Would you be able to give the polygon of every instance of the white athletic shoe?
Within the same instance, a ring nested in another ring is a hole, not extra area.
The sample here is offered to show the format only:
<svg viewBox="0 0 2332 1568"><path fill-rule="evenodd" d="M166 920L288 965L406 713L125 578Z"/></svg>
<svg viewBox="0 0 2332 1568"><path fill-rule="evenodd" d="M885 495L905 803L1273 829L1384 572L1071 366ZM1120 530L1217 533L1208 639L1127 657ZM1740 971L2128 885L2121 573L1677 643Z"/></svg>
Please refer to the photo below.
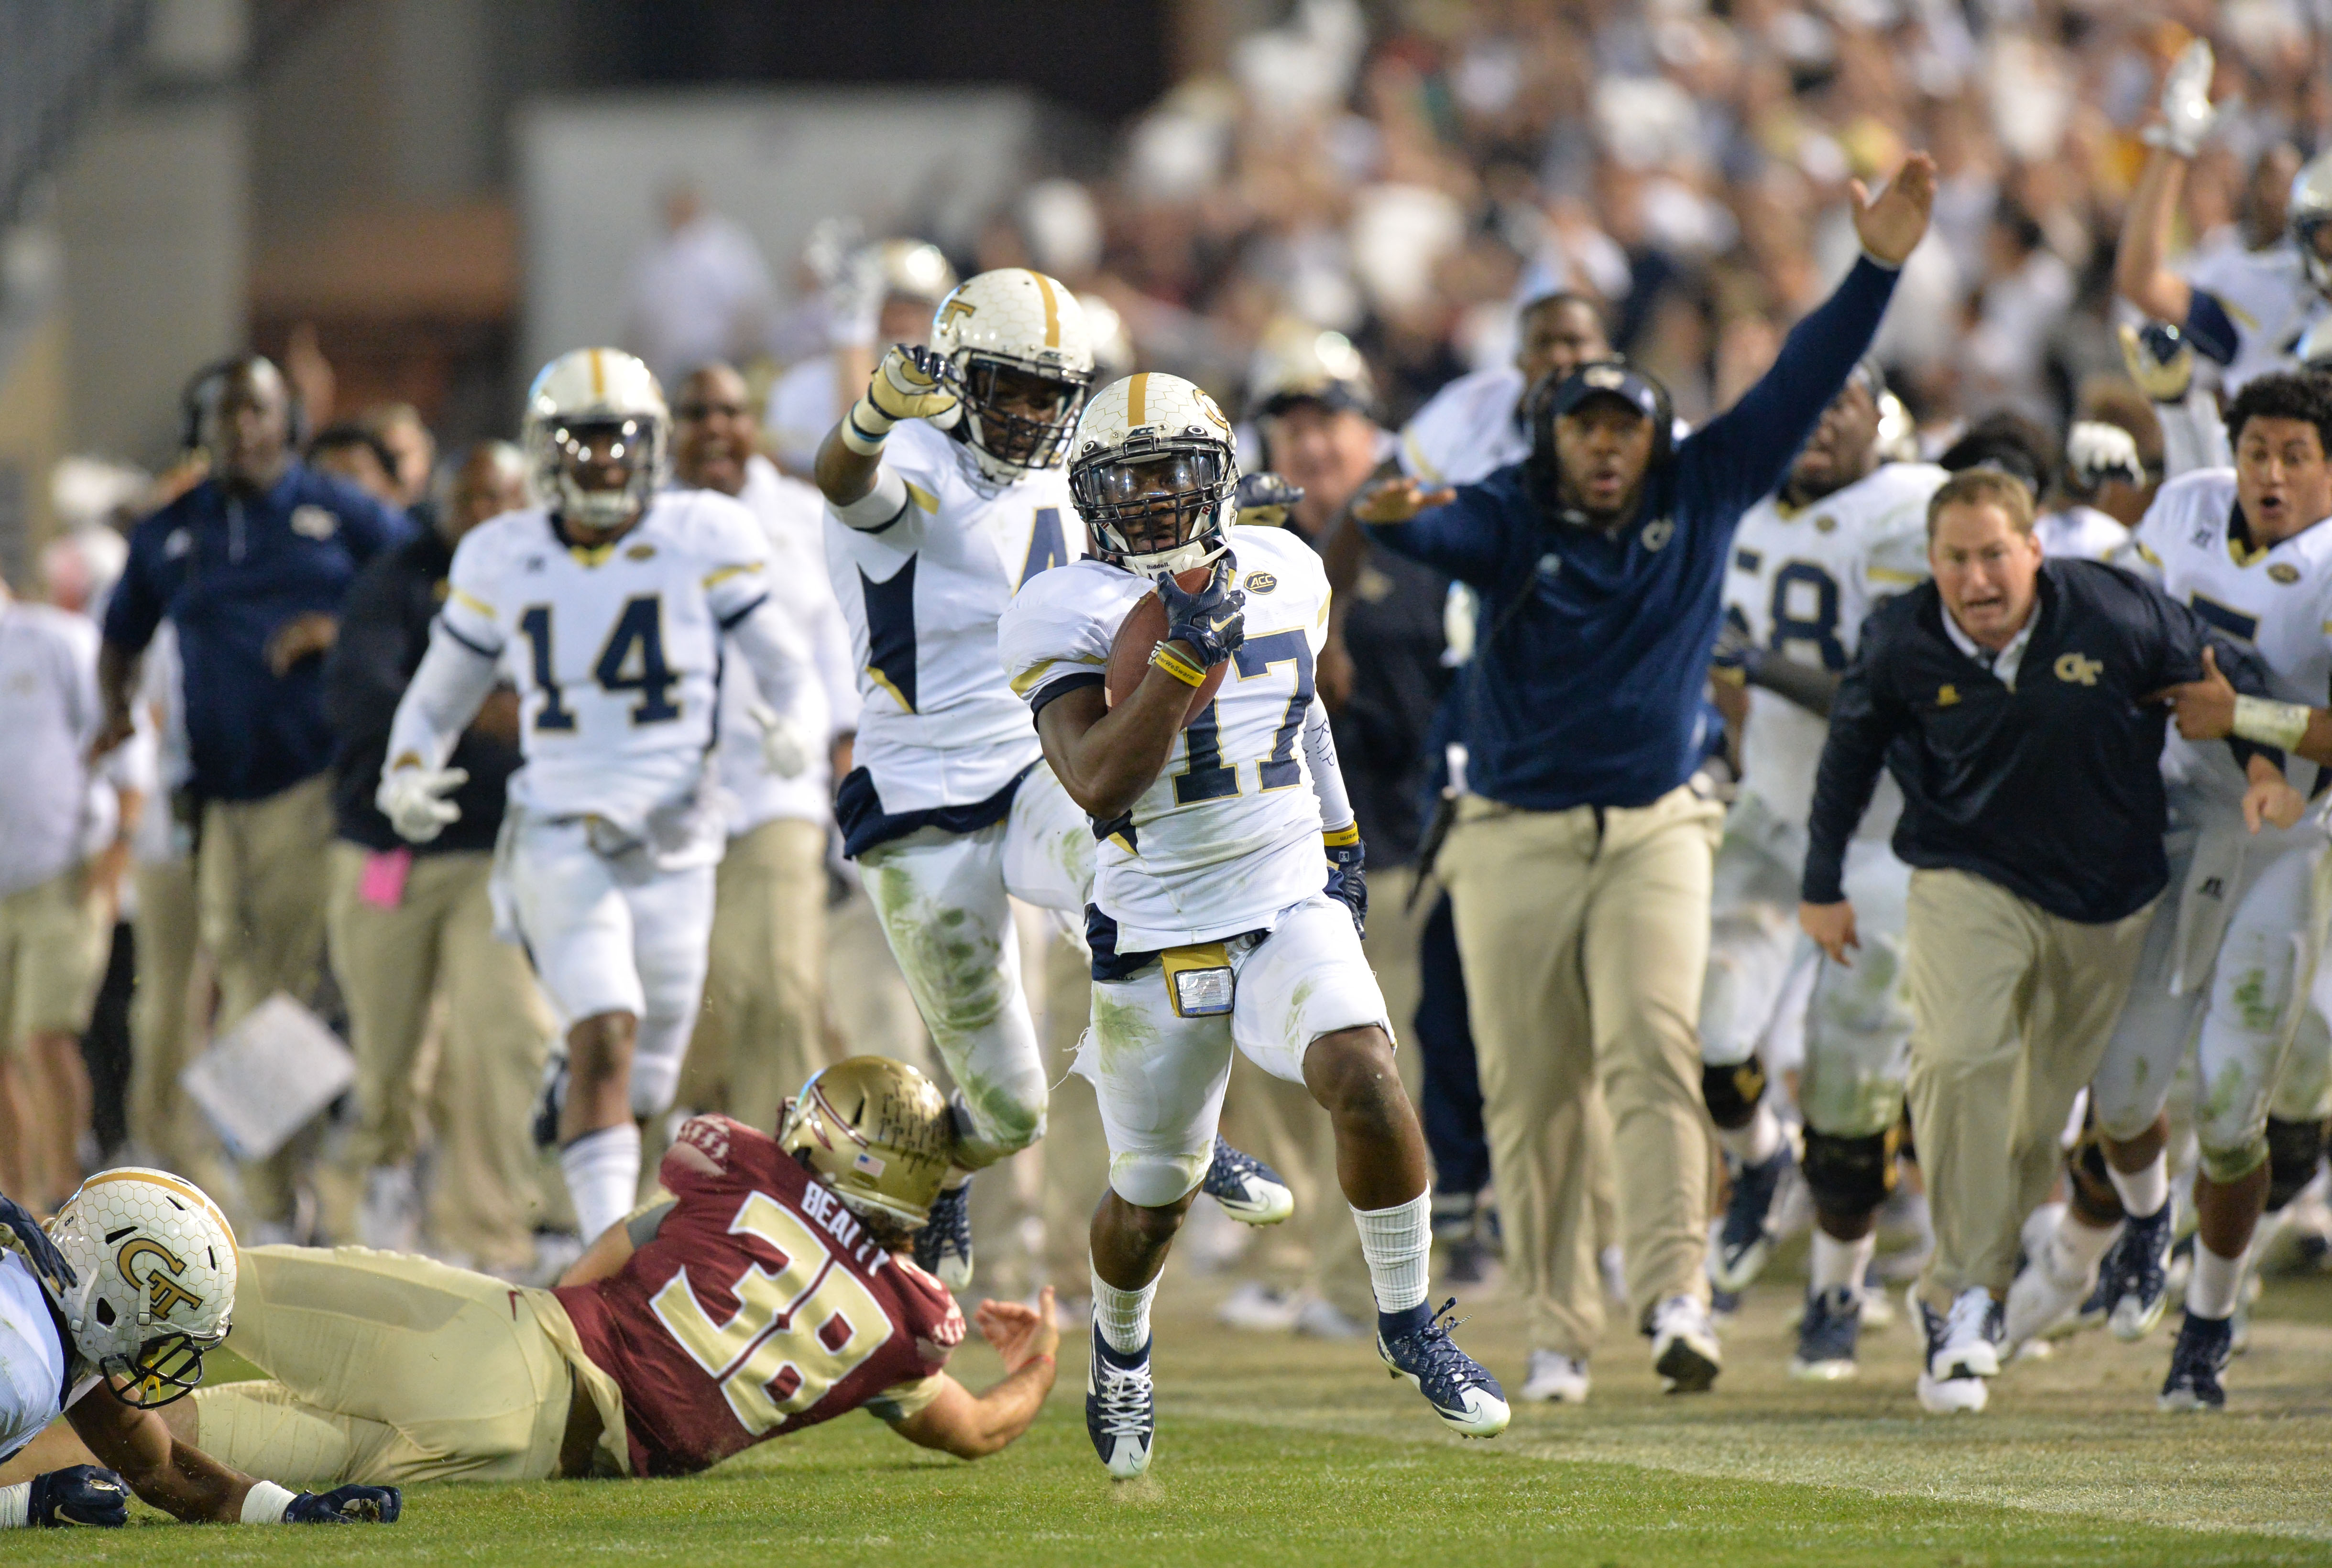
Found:
<svg viewBox="0 0 2332 1568"><path fill-rule="evenodd" d="M1948 1315L1939 1318L1922 1305L1928 1325L1928 1371L1939 1382L1964 1377L1988 1378L1998 1374L2000 1364L2000 1347L2003 1321L2002 1309L1983 1287L1969 1287L1955 1296Z"/></svg>
<svg viewBox="0 0 2332 1568"><path fill-rule="evenodd" d="M1648 1332L1653 1342L1652 1355L1654 1369L1663 1380L1665 1392L1696 1392L1708 1391L1721 1370L1721 1349L1706 1306L1695 1296L1677 1294L1663 1300L1654 1309Z"/></svg>
<svg viewBox="0 0 2332 1568"><path fill-rule="evenodd" d="M1525 1382L1518 1394L1522 1400L1560 1404L1583 1404L1589 1397L1590 1381L1587 1362L1548 1350L1530 1351Z"/></svg>
<svg viewBox="0 0 2332 1568"><path fill-rule="evenodd" d="M1276 1291L1252 1280L1238 1286L1217 1307L1217 1319L1228 1326L1248 1332L1287 1332L1294 1329L1304 1304L1300 1293Z"/></svg>
<svg viewBox="0 0 2332 1568"><path fill-rule="evenodd" d="M1334 1341L1359 1339L1369 1332L1324 1297L1305 1292L1299 1293L1297 1308L1292 1325L1295 1333L1303 1336Z"/></svg>
<svg viewBox="0 0 2332 1568"><path fill-rule="evenodd" d="M1921 1409L1930 1413L1942 1414L1983 1411L1988 1401L1988 1385L1983 1378L1964 1375L1938 1381L1923 1369L1917 1376L1916 1395Z"/></svg>
<svg viewBox="0 0 2332 1568"><path fill-rule="evenodd" d="M2045 1240L2016 1276L2008 1294L2004 1312L2003 1346L2012 1358L2026 1343L2043 1338L2074 1323L2081 1305L2095 1287L2098 1275L2096 1264L2072 1278L2058 1275L2050 1265L2054 1248Z"/></svg>

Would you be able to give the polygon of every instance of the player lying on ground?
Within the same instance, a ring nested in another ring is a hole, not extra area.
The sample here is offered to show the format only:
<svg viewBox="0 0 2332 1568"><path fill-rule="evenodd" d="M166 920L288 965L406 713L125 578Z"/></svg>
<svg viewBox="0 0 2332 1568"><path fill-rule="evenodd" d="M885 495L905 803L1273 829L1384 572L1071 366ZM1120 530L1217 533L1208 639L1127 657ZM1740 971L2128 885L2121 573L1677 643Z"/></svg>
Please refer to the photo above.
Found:
<svg viewBox="0 0 2332 1568"><path fill-rule="evenodd" d="M90 1177L44 1230L22 1207L0 1196L0 1528L124 1525L129 1494L187 1523L295 1523L394 1522L401 1497L395 1487L344 1486L320 1496L253 1478L201 1449L165 1414L201 1381L203 1356L225 1338L236 1304L237 1253L230 1229L206 1194L181 1179L158 1171L120 1167Z"/></svg>
<svg viewBox="0 0 2332 1568"><path fill-rule="evenodd" d="M1111 1154L1109 1185L1092 1223L1094 1328L1086 1420L1098 1454L1122 1479L1147 1469L1154 1430L1149 1311L1168 1248L1208 1170L1234 1047L1276 1076L1305 1084L1332 1119L1343 1193L1354 1209L1379 1309L1379 1353L1462 1433L1488 1437L1505 1428L1509 1411L1496 1381L1455 1345L1426 1299L1429 1206L1424 1136L1394 1069L1392 1030L1356 930L1365 912L1360 846L1312 678L1328 621L1327 581L1318 558L1299 540L1271 528L1232 530L1238 477L1228 424L1206 392L1171 375L1141 373L1104 389L1079 423L1069 483L1099 556L1056 569L1025 584L999 623L999 645L1015 690L1027 694L1053 772L1102 836L1088 926L1094 965L1093 1021L1076 1067L1094 1084ZM1137 633L1118 684L1106 679L1122 628L1144 611L1157 636Z"/></svg>
<svg viewBox="0 0 2332 1568"><path fill-rule="evenodd" d="M893 345L876 368L865 395L824 439L814 475L827 501L827 552L835 591L851 625L864 702L852 772L837 784L836 808L846 854L859 862L894 954L957 1087L958 1165L917 1242L918 1261L958 1289L972 1276L968 1186L972 1172L1035 1143L1043 1133L1048 1085L1023 987L1008 895L1081 918L1093 877L1094 836L1050 769L996 657L997 619L1017 591L1041 573L1086 554L1087 534L1071 504L1064 471L1068 439L1093 379L1094 352L1077 296L1045 273L1005 267L970 278L939 306L928 346ZM1292 1211L1292 1193L1263 1165L1221 1146L1205 1188L1243 1222L1274 1224Z"/></svg>
<svg viewBox="0 0 2332 1568"><path fill-rule="evenodd" d="M684 1123L659 1172L667 1198L606 1232L555 1291L530 1290L416 1257L357 1249L256 1248L249 1251L234 1346L272 1380L214 1387L172 1409L172 1429L232 1459L311 1481L509 1480L691 1474L769 1439L865 1407L913 1442L970 1458L996 1452L1027 1430L1053 1383L1056 1339L1049 1305L985 1304L979 1324L1008 1369L1002 1382L975 1397L941 1370L966 1326L949 1292L905 1253L948 1169L955 1134L945 1098L930 1078L895 1061L861 1056L823 1070L789 1101L777 1138L720 1116Z"/></svg>

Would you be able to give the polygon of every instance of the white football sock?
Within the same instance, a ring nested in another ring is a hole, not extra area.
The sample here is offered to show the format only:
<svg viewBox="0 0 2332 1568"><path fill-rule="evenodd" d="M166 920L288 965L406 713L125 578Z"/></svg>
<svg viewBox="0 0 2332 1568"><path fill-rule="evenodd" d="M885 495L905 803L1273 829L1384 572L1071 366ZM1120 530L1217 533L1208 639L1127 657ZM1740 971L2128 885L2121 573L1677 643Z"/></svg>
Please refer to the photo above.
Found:
<svg viewBox="0 0 2332 1568"><path fill-rule="evenodd" d="M2158 1154L2146 1169L2134 1173L2126 1173L2107 1163L2108 1175L2127 1215L2134 1219L2145 1219L2158 1213L2168 1200L2169 1187L2165 1155Z"/></svg>
<svg viewBox="0 0 2332 1568"><path fill-rule="evenodd" d="M2086 1278L2121 1232L2119 1224L2099 1229L2089 1226L2069 1209L2059 1219L2048 1243L2045 1265L2052 1277L2061 1280Z"/></svg>
<svg viewBox="0 0 2332 1568"><path fill-rule="evenodd" d="M1717 1129L1717 1136L1725 1151L1744 1165L1754 1166L1762 1164L1771 1158L1782 1143L1782 1131L1779 1120L1767 1101L1761 1099L1749 1124L1738 1129Z"/></svg>
<svg viewBox="0 0 2332 1568"><path fill-rule="evenodd" d="M1849 1287L1858 1298L1862 1295L1865 1274L1876 1252L1876 1230L1855 1241L1840 1241L1826 1234L1818 1225L1814 1228L1810 1265L1810 1290L1818 1295L1840 1286Z"/></svg>
<svg viewBox="0 0 2332 1568"><path fill-rule="evenodd" d="M2222 1320L2231 1315L2237 1305L2243 1259L2222 1257L2198 1238L2186 1294L2185 1310L2197 1316Z"/></svg>
<svg viewBox="0 0 2332 1568"><path fill-rule="evenodd" d="M642 1161L642 1143L638 1126L627 1120L616 1126L583 1133L561 1148L559 1160L577 1216L582 1238L587 1246L631 1210L637 1193Z"/></svg>
<svg viewBox="0 0 2332 1568"><path fill-rule="evenodd" d="M1424 1305L1428 1289L1428 1265L1430 1248L1430 1189L1406 1203L1380 1210L1352 1209L1379 1312L1401 1313Z"/></svg>
<svg viewBox="0 0 2332 1568"><path fill-rule="evenodd" d="M1157 1279L1134 1290L1121 1289L1101 1279L1097 1273L1090 1273L1094 1319L1109 1348L1126 1355L1140 1353L1151 1340L1150 1309L1157 1289Z"/></svg>

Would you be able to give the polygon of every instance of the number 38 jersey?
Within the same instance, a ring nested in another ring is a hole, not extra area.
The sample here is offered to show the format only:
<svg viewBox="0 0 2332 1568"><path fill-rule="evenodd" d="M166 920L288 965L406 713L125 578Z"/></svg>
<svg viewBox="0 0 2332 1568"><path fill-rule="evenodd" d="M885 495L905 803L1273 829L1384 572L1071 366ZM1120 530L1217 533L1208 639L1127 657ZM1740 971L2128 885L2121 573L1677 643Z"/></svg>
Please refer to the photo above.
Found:
<svg viewBox="0 0 2332 1568"><path fill-rule="evenodd" d="M1232 531L1234 579L1246 594L1245 638L1217 695L1183 732L1165 767L1123 819L1094 826L1100 837L1093 902L1118 925L1119 952L1149 951L1271 927L1281 911L1322 889L1325 877L1320 813L1302 736L1314 697L1314 661L1326 636L1329 587L1318 557L1296 537L1276 529L1252 527ZM1147 578L1089 559L1045 574L1020 589L999 625L999 649L1012 687L1036 710L1069 688L1101 681L1117 630L1134 604L1155 590Z"/></svg>
<svg viewBox="0 0 2332 1568"><path fill-rule="evenodd" d="M618 1272L596 1283L557 1289L586 1354L620 1387L634 1474L646 1476L693 1474L758 1442L865 1407L894 1420L916 1413L939 1394L937 1376L966 1332L964 1318L943 1285L869 1239L858 1219L767 1134L720 1115L699 1115L683 1123L658 1173L674 1203L634 1216L636 1250Z"/></svg>
<svg viewBox="0 0 2332 1568"><path fill-rule="evenodd" d="M1724 590L1725 616L1760 646L1791 660L1836 673L1844 670L1856 650L1862 624L1878 601L1927 578L1925 522L1927 500L1949 475L1931 464L1884 464L1859 481L1799 509L1769 495L1746 512L1735 534ZM1753 688L1744 750L1743 791L1754 793L1782 820L1802 828L1808 820L1818 764L1827 733L1827 721L1773 692ZM1900 810L1890 779L1864 823L1863 837L1885 837Z"/></svg>
<svg viewBox="0 0 2332 1568"><path fill-rule="evenodd" d="M1025 709L1008 689L996 664L996 622L1017 589L1037 573L1087 553L1085 527L1071 504L1064 470L1033 473L999 489L981 482L957 442L920 419L894 426L881 462L906 483L910 504L900 521L878 531L853 529L828 511L825 523L828 573L849 625L863 703L853 755L870 775L884 812L890 815L980 803L994 796L1041 754Z"/></svg>
<svg viewBox="0 0 2332 1568"><path fill-rule="evenodd" d="M2332 690L2332 526L2320 522L2268 549L2258 549L2235 531L2236 486L2233 470L2222 468L2191 472L2164 484L2134 535L2137 555L2159 574L2164 590L2189 606L2219 632L2256 650L2266 669L2272 696L2282 701L2321 707ZM2167 782L2201 790L2229 807L2239 804L2246 784L2226 744L2185 742L2172 728L2163 761ZM2287 760L2289 781L2304 794L2313 791L2317 769L2295 757Z"/></svg>
<svg viewBox="0 0 2332 1568"><path fill-rule="evenodd" d="M705 491L659 492L638 524L609 545L570 546L544 509L507 513L473 530L455 549L441 623L451 636L498 663L521 696L524 764L509 783L511 803L546 817L599 817L633 837L645 834L650 817L695 800L714 735L722 635L767 598L766 541L753 516L734 500Z"/></svg>

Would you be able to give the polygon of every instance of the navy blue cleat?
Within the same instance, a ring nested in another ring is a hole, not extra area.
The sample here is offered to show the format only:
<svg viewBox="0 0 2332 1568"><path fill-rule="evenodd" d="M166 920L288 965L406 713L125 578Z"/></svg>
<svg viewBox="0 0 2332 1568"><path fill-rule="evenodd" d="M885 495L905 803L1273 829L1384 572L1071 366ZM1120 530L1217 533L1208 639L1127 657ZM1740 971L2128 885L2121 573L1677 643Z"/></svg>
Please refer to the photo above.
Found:
<svg viewBox="0 0 2332 1568"><path fill-rule="evenodd" d="M973 1273L973 1249L968 1201L970 1181L968 1177L960 1186L942 1190L931 1206L928 1222L913 1235L913 1254L915 1264L956 1292L968 1287Z"/></svg>
<svg viewBox="0 0 2332 1568"><path fill-rule="evenodd" d="M1108 1345L1096 1323L1093 1329L1085 1407L1088 1431L1097 1454L1113 1477L1125 1481L1143 1476L1150 1463L1155 1426L1154 1389L1151 1371L1151 1342L1132 1354L1116 1352Z"/></svg>
<svg viewBox="0 0 2332 1568"><path fill-rule="evenodd" d="M1423 1305L1401 1314L1379 1313L1378 1352L1393 1376L1410 1380L1446 1423L1467 1437L1492 1438L1507 1428L1510 1411L1497 1381L1456 1345L1449 1334L1456 1324L1453 1297L1436 1314Z"/></svg>
<svg viewBox="0 0 2332 1568"><path fill-rule="evenodd" d="M2217 1410L2224 1409L2225 1394L2220 1380L2232 1353L2232 1319L2203 1317L2186 1312L2174 1348L2170 1370L2157 1403L2165 1411Z"/></svg>
<svg viewBox="0 0 2332 1568"><path fill-rule="evenodd" d="M2154 1216L2127 1219L2122 1234L2106 1257L2101 1271L2101 1286L2107 1289L2106 1305L2108 1326L2116 1338L2132 1342L2144 1338L2159 1323L2167 1304L2174 1205L2166 1201Z"/></svg>
<svg viewBox="0 0 2332 1568"><path fill-rule="evenodd" d="M1856 1356L1864 1304L1864 1296L1849 1286L1841 1286L1824 1291L1809 1293L1799 1329L1798 1346L1787 1370L1792 1378L1807 1381L1834 1381L1854 1376L1858 1369Z"/></svg>
<svg viewBox="0 0 2332 1568"><path fill-rule="evenodd" d="M1711 1282L1719 1291L1743 1292L1758 1276L1771 1255L1773 1240L1769 1216L1781 1183L1793 1163L1793 1152L1787 1139L1783 1139L1772 1155L1757 1165L1740 1165L1732 1171L1731 1191L1714 1248L1709 1255L1708 1272Z"/></svg>
<svg viewBox="0 0 2332 1568"><path fill-rule="evenodd" d="M1234 1219L1252 1226L1274 1225L1291 1216L1294 1207L1293 1193L1277 1172L1256 1158L1236 1150L1219 1135L1215 1139L1210 1164L1201 1182L1201 1190L1215 1200Z"/></svg>

